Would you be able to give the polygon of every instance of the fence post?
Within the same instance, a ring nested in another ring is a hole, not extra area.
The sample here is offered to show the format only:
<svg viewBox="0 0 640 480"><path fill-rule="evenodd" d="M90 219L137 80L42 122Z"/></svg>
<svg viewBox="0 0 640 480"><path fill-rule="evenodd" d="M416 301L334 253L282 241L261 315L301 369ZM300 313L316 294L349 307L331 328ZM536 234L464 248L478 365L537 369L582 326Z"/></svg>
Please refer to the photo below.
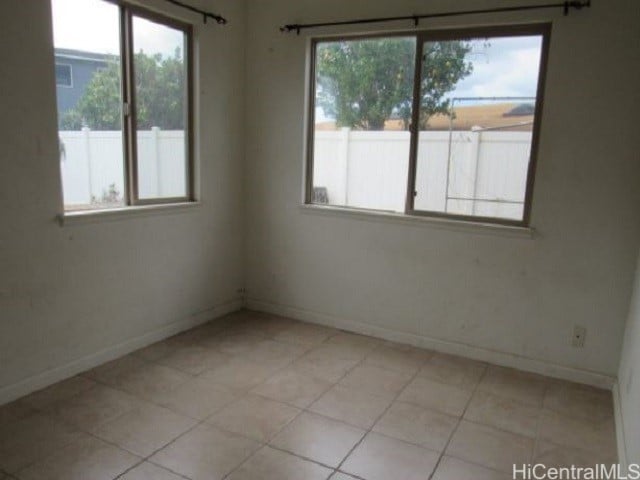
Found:
<svg viewBox="0 0 640 480"><path fill-rule="evenodd" d="M471 130L471 157L473 160L473 177L472 204L472 214L475 215L476 213L478 181L478 177L480 153L480 148L482 132L481 127L474 126Z"/></svg>
<svg viewBox="0 0 640 480"><path fill-rule="evenodd" d="M156 165L156 176L157 194L159 197L163 196L163 179L161 163L159 153L159 134L160 128L154 125L151 129L152 155Z"/></svg>
<svg viewBox="0 0 640 480"><path fill-rule="evenodd" d="M340 162L343 167L343 173L344 177L343 182L343 205L348 206L349 194L348 195L349 181L349 155L350 129L349 127L342 127L341 130L339 150L339 156Z"/></svg>
<svg viewBox="0 0 640 480"><path fill-rule="evenodd" d="M91 152L90 139L90 129L87 127L81 127L82 135L87 166L88 186L89 199L87 203L91 205L93 198L93 181Z"/></svg>

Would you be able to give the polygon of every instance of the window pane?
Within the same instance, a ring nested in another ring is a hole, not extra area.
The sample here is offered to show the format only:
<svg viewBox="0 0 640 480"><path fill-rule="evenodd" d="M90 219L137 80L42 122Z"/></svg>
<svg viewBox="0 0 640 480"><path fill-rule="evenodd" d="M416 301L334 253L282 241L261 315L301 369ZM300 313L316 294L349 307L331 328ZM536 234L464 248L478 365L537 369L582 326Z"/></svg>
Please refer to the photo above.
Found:
<svg viewBox="0 0 640 480"><path fill-rule="evenodd" d="M138 173L138 193L141 199L184 197L188 196L188 176L186 127L187 123L187 85L186 46L185 35L182 31L141 18L133 16L133 34L136 113L136 126Z"/></svg>
<svg viewBox="0 0 640 480"><path fill-rule="evenodd" d="M412 37L391 37L361 40L317 43L315 63L315 115L313 157L313 202L351 207L395 211L404 211L405 203L410 141L409 127L411 115L416 42Z"/></svg>
<svg viewBox="0 0 640 480"><path fill-rule="evenodd" d="M61 86L72 87L72 78L71 65L65 64L55 64L56 84L57 86Z"/></svg>
<svg viewBox="0 0 640 480"><path fill-rule="evenodd" d="M121 91L119 17L119 8L113 4L100 0L52 0L60 154L65 210L73 210L106 208L124 205L124 170L121 113L122 98Z"/></svg>
<svg viewBox="0 0 640 480"><path fill-rule="evenodd" d="M542 46L542 36L521 36L455 41L425 42L422 70L420 124L414 209L433 212L515 220L523 220L528 168L530 161L538 80Z"/></svg>

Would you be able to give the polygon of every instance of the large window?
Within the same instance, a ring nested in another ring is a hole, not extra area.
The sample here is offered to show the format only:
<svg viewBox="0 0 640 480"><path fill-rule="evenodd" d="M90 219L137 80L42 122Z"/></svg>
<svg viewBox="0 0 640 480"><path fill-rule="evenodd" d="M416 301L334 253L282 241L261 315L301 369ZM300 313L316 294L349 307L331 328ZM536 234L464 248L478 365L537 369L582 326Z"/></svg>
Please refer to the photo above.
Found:
<svg viewBox="0 0 640 480"><path fill-rule="evenodd" d="M306 203L516 225L529 225L541 105L544 67L549 37L548 25L455 30L386 36L319 39L312 42L311 114L306 191Z"/></svg>
<svg viewBox="0 0 640 480"><path fill-rule="evenodd" d="M103 0L51 0L53 17L60 155L65 211L72 211L120 207L158 203L193 201L192 129L191 112L191 68L192 36L190 26L145 10L122 3ZM68 67L68 80L60 66Z"/></svg>

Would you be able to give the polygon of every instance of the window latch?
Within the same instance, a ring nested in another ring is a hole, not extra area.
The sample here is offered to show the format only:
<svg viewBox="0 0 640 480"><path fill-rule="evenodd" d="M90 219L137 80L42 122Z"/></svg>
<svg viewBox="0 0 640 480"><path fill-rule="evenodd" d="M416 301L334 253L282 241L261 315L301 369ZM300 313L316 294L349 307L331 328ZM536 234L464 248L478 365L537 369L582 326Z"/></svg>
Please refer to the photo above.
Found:
<svg viewBox="0 0 640 480"><path fill-rule="evenodd" d="M131 116L130 115L130 105L128 102L124 102L126 103L123 103L123 113L125 117Z"/></svg>

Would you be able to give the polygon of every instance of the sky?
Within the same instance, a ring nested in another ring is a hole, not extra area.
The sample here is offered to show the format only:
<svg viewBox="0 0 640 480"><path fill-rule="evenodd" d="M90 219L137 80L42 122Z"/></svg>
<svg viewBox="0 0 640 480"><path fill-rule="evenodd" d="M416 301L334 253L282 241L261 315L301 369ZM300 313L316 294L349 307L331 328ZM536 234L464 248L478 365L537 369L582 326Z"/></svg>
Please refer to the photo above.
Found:
<svg viewBox="0 0 640 480"><path fill-rule="evenodd" d="M509 96L532 97L536 95L538 73L541 50L541 37L526 37L496 38L488 40L476 40L472 42L472 50L467 59L473 64L473 73L457 84L456 89L448 96L453 97Z"/></svg>
<svg viewBox="0 0 640 480"><path fill-rule="evenodd" d="M54 44L56 48L69 48L99 53L120 54L119 39L119 9L116 5L99 0L52 0L52 5L54 36ZM173 56L176 47L180 47L183 52L183 36L181 32L154 23L143 19L134 17L134 49L137 53L140 49L149 54L161 53L165 56Z"/></svg>
<svg viewBox="0 0 640 480"><path fill-rule="evenodd" d="M473 65L473 73L458 83L456 87L448 96L453 97L504 96L535 96L541 45L541 37L526 37L494 38L488 42L482 39L472 41L472 51L467 58ZM119 15L117 6L102 0L52 0L55 47L69 48L101 53L119 54ZM183 47L183 38L181 32L138 18L134 18L134 48L136 52L142 50L149 54L161 53L166 56L172 56L176 47ZM321 108L317 108L316 121L327 121Z"/></svg>
<svg viewBox="0 0 640 480"><path fill-rule="evenodd" d="M472 49L466 59L473 64L473 72L457 84L455 89L448 94L447 98L462 97L535 97L537 88L537 82L542 43L541 36L524 36L520 37L483 39L470 41ZM332 119L324 115L322 108L316 108L316 122L324 122ZM480 102L463 102L467 105Z"/></svg>

